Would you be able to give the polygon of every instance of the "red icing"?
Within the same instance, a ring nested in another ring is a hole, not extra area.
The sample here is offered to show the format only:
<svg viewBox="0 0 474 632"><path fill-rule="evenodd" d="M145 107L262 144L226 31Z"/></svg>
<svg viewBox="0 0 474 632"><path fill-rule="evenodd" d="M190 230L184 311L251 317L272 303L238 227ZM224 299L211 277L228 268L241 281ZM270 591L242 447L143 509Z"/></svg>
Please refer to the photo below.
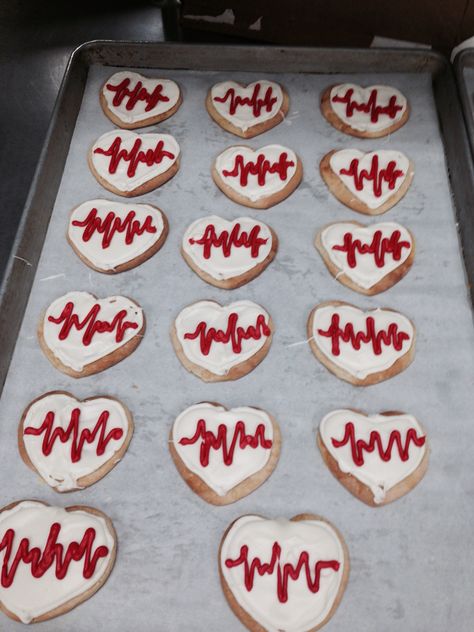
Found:
<svg viewBox="0 0 474 632"><path fill-rule="evenodd" d="M71 441L70 457L73 463L81 460L83 447L85 443L92 444L96 441L96 447L95 451L97 456L103 455L110 440L118 440L122 438L124 431L120 428L113 428L107 432L107 428L110 412L105 409L100 415L95 425L92 429L84 428L80 429L80 408L75 408L71 413L70 422L66 429L59 426L54 428L55 418L55 413L51 411L47 413L41 426L37 427L28 426L24 430L24 435L40 436L44 434L42 445L42 453L46 456L50 456L58 439L62 444Z"/></svg>
<svg viewBox="0 0 474 632"><path fill-rule="evenodd" d="M378 92L376 89L371 90L370 95L367 102L360 103L352 98L354 90L350 87L343 96L335 95L331 101L346 104L346 117L352 117L355 111L362 112L370 115L370 120L373 124L378 122L379 116L386 115L393 119L396 117L397 113L403 109L403 106L397 104L397 96L392 94L387 105L383 106L377 104Z"/></svg>
<svg viewBox="0 0 474 632"><path fill-rule="evenodd" d="M106 88L110 91L115 93L112 103L116 107L120 106L123 100L127 99L125 107L129 111L133 110L138 102L142 101L146 101L145 111L148 112L154 108L160 101L168 102L170 98L163 94L163 84L158 84L151 93L145 88L140 80L135 85L132 89L128 88L131 82L131 78L125 78L117 85L107 83Z"/></svg>
<svg viewBox="0 0 474 632"><path fill-rule="evenodd" d="M9 588L13 583L18 566L21 562L31 566L31 575L36 578L40 578L55 564L55 577L60 580L65 578L72 561L78 562L83 560L83 577L87 579L91 578L95 571L98 561L109 554L109 548L102 545L93 550L94 541L97 533L94 528L86 529L81 542L73 541L68 544L64 553L65 546L57 541L62 528L60 523L52 523L43 552L39 547L31 547L28 538L22 538L10 563L10 559L12 555L15 535L14 529L7 529L0 543L0 551L5 550L1 573L1 584L3 588Z"/></svg>
<svg viewBox="0 0 474 632"><path fill-rule="evenodd" d="M222 170L223 177L239 177L240 185L247 186L249 175L257 176L258 185L263 187L266 183L266 178L267 174L279 174L280 180L285 181L288 176L288 169L295 165L294 161L289 161L287 152L282 152L279 157L278 161L272 163L266 158L264 154L259 154L255 162L249 160L246 164L243 155L239 154L235 157L234 166L232 170Z"/></svg>
<svg viewBox="0 0 474 632"><path fill-rule="evenodd" d="M385 168L379 168L379 158L377 154L373 154L372 158L370 170L362 169L359 172L359 159L355 158L352 160L348 169L341 169L339 173L353 178L356 190L361 191L364 189L364 181L372 182L373 195L379 198L382 194L382 187L385 182L391 191L395 188L398 179L404 177L404 172L396 168L397 164L395 160L390 160Z"/></svg>
<svg viewBox="0 0 474 632"><path fill-rule="evenodd" d="M272 449L273 441L265 438L265 424L259 424L255 430L254 434L246 434L245 421L238 421L234 429L233 435L229 444L228 439L228 427L224 424L219 424L216 435L213 431L207 430L206 421L201 418L197 423L195 434L190 438L183 438L179 440L179 444L185 446L194 444L202 440L200 451L200 462L203 467L209 466L210 450L221 450L224 464L229 466L233 463L235 450L237 446L242 450L248 447L255 449L260 446L266 449Z"/></svg>
<svg viewBox="0 0 474 632"><path fill-rule="evenodd" d="M273 89L270 85L265 92L263 98L259 96L261 88L261 84L256 82L251 97L242 97L237 94L236 93L234 88L229 88L223 97L214 97L214 101L224 103L229 102L229 114L234 115L238 107L245 106L252 108L253 117L260 117L262 109L265 109L268 113L272 111L273 105L277 102L277 97L272 97Z"/></svg>
<svg viewBox="0 0 474 632"><path fill-rule="evenodd" d="M276 574L276 588L278 599L281 603L286 603L288 599L288 585L289 579L297 581L303 571L308 588L311 593L317 593L320 588L320 580L321 572L325 569L331 569L336 572L340 569L340 564L337 560L319 561L314 564L314 572L311 567L308 552L302 551L295 566L289 562L284 564L280 561L281 547L276 541L272 548L272 556L269 563L263 563L258 556L249 561L249 548L246 544L241 547L239 556L236 560L228 559L224 561L227 568L233 568L240 565L244 565L244 582L246 589L250 592L253 588L256 572L261 576ZM314 575L312 578L312 570Z"/></svg>
<svg viewBox="0 0 474 632"><path fill-rule="evenodd" d="M368 443L362 439L356 439L355 432L355 426L351 421L345 424L345 432L344 436L341 440L331 439L333 446L337 448L350 444L352 456L355 465L360 466L364 465L364 452L373 453L376 449L380 457L383 461L387 462L391 460L393 448L395 445L401 461L407 461L409 458L409 450L411 442L418 447L424 446L426 439L424 436L418 437L417 433L415 428L410 428L407 432L404 444L399 430L393 430L390 434L388 443L386 448L383 447L381 435L375 430L371 431Z"/></svg>
<svg viewBox="0 0 474 632"><path fill-rule="evenodd" d="M149 214L141 224L136 218L136 211L130 210L124 218L119 217L114 211L109 211L104 219L99 216L96 208L92 208L84 220L74 220L72 223L73 226L83 227L82 240L87 243L93 236L95 232L102 234L102 248L107 249L110 245L116 233L125 233L125 242L128 246L133 243L135 236L140 236L146 233L156 233L157 230L153 223L153 217Z"/></svg>
<svg viewBox="0 0 474 632"><path fill-rule="evenodd" d="M175 155L171 152L164 149L164 140L157 141L155 148L151 149L141 150L142 139L137 137L130 152L121 148L122 138L118 135L107 150L99 147L94 150L94 153L104 155L110 157L108 170L110 174L115 174L122 160L129 163L126 174L130 178L135 176L137 168L140 163L144 163L149 167L162 162L164 158L174 159Z"/></svg>
<svg viewBox="0 0 474 632"><path fill-rule="evenodd" d="M237 354L242 351L242 341L250 339L258 340L263 336L270 336L271 331L265 321L265 316L262 314L258 315L255 326L249 325L246 329L237 325L238 317L238 313L231 313L228 318L228 323L227 330L225 331L211 327L207 330L207 324L204 320L198 324L194 332L184 334L184 338L193 340L199 337L201 353L207 356L209 353L213 342L226 344L231 342L233 352Z"/></svg>
<svg viewBox="0 0 474 632"><path fill-rule="evenodd" d="M102 321L97 318L101 309L100 304L96 303L81 322L78 315L74 313L74 302L68 301L65 305L61 313L58 317L49 316L48 321L62 326L58 336L59 340L64 340L68 338L70 332L73 327L78 331L85 330L82 341L85 346L91 344L93 338L96 333L109 333L116 332L115 338L116 342L122 342L127 329L137 329L139 325L133 322L124 320L127 315L127 311L123 309L116 314L111 322L106 321Z"/></svg>
<svg viewBox="0 0 474 632"><path fill-rule="evenodd" d="M408 241L400 241L401 233L399 230L394 230L389 238L384 236L381 230L377 230L374 234L371 244L364 244L358 239L354 239L352 232L345 232L343 244L333 246L331 249L347 253L347 262L350 268L355 268L357 264L356 253L363 255L368 254L373 255L376 266L382 268L385 264L385 256L390 253L395 261L400 261L403 248L411 248L411 243Z"/></svg>
<svg viewBox="0 0 474 632"><path fill-rule="evenodd" d="M375 319L371 316L366 316L366 331L355 332L353 324L349 322L342 329L340 326L340 314L334 313L331 320L331 324L327 330L318 329L317 333L322 336L331 338L332 342L332 354L336 356L340 355L340 341L351 344L355 350L360 350L362 343L367 344L371 343L374 355L380 355L382 352L382 343L386 346L393 346L395 350L399 351L402 349L404 341L410 339L409 334L398 330L398 325L395 323L391 323L386 331L382 330L376 332L375 325Z"/></svg>
<svg viewBox="0 0 474 632"><path fill-rule="evenodd" d="M209 224L206 228L202 237L198 239L190 238L189 243L203 246L203 256L206 260L211 258L211 252L212 248L221 248L223 253L224 257L228 258L231 254L232 247L238 248L243 247L250 249L251 258L258 258L260 247L267 243L268 239L259 238L261 227L257 225L250 232L242 231L240 223L236 223L231 232L224 230L218 235L214 224Z"/></svg>

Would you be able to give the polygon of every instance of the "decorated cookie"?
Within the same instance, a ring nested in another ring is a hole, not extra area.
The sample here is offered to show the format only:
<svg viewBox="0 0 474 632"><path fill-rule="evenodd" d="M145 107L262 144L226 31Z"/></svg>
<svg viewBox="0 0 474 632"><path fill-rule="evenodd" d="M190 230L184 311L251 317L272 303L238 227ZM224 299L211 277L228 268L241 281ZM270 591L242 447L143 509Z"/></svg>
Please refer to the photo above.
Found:
<svg viewBox="0 0 474 632"><path fill-rule="evenodd" d="M364 153L356 149L332 150L322 158L320 165L321 175L333 195L341 202L350 208L361 213L369 215L378 215L384 213L394 206L406 193L412 181L414 174L413 163L402 152L391 150L380 150L368 153Z"/></svg>
<svg viewBox="0 0 474 632"><path fill-rule="evenodd" d="M176 467L191 489L209 503L220 505L232 503L249 494L262 484L270 475L275 467L279 457L281 440L279 427L276 421L263 410L249 407L227 409L220 404L204 402L185 409L176 419L170 433L170 451Z"/></svg>
<svg viewBox="0 0 474 632"><path fill-rule="evenodd" d="M346 83L328 87L324 92L321 99L321 110L326 119L336 128L344 133L363 138L378 138L394 132L407 122L409 115L409 107L406 97L398 90L390 86L376 85L365 88L354 84Z"/></svg>
<svg viewBox="0 0 474 632"><path fill-rule="evenodd" d="M316 236L315 245L329 270L337 280L351 289L366 295L373 295L386 290L403 278L413 263L415 252L415 241L413 235L401 225L393 222L386 222L365 226L356 221L332 223L321 229Z"/></svg>
<svg viewBox="0 0 474 632"><path fill-rule="evenodd" d="M145 319L142 308L131 299L121 296L113 296L103 299L99 299L90 293L75 291L68 293L52 302L41 318L38 329L38 336L41 348L53 365L61 371L73 377L84 377L101 371L119 362L133 352L139 344L145 332Z"/></svg>
<svg viewBox="0 0 474 632"><path fill-rule="evenodd" d="M113 130L99 137L90 150L88 158L89 166L94 176L102 186L113 193L127 197L139 196L157 188L166 182L175 175L179 168L180 147L173 136L167 134L149 133L138 134L132 131L118 130Z"/></svg>
<svg viewBox="0 0 474 632"><path fill-rule="evenodd" d="M308 320L308 336L312 350L319 361L338 377L358 386L365 386L377 383L392 377L407 368L414 358L415 342L415 328L411 321L399 312L380 308L364 311L347 303L333 301L319 304L312 311Z"/></svg>
<svg viewBox="0 0 474 632"><path fill-rule="evenodd" d="M68 242L83 262L96 271L112 274L125 271L141 264L155 254L163 245L168 234L168 222L166 216L156 207L146 204L121 203L102 199L95 199L83 203L72 211L69 222L67 236Z"/></svg>
<svg viewBox="0 0 474 632"><path fill-rule="evenodd" d="M324 417L320 425L318 435L318 445L324 460L333 475L354 495L364 502L372 506L380 506L396 500L410 491L423 477L427 469L429 451L425 432L414 416L397 412L388 412L369 416L353 410L335 410Z"/></svg>
<svg viewBox="0 0 474 632"><path fill-rule="evenodd" d="M248 217L240 217L233 221L229 221L217 216L209 216L197 220L190 225L184 234L181 251L186 262L201 278L212 285L225 289L232 289L242 286L261 274L273 259L278 247L278 239L275 232L266 224Z"/></svg>
<svg viewBox="0 0 474 632"><path fill-rule="evenodd" d="M342 598L349 576L349 554L345 543L339 531L325 519L313 514L301 514L288 520L283 518L272 520L256 515L244 515L233 522L223 536L219 552L219 569L223 591L233 611L243 624L253 632L313 632L320 629L334 614Z"/></svg>
<svg viewBox="0 0 474 632"><path fill-rule="evenodd" d="M251 148L247 146L231 146L220 154L215 161L212 171L212 176L216 184L229 198L238 203L253 208L266 209L280 202L289 196L297 187L300 183L302 178L302 167L301 162L295 153L291 149L278 145L268 145L257 150Z"/></svg>
<svg viewBox="0 0 474 632"><path fill-rule="evenodd" d="M217 302L204 300L192 304L182 310L176 318L171 334L173 345L178 356L184 367L205 381L224 381L238 379L253 370L267 354L270 347L274 328L270 315L260 306L248 300L237 301L223 307Z"/></svg>
<svg viewBox="0 0 474 632"><path fill-rule="evenodd" d="M19 451L25 463L42 477L55 491L64 492L85 488L101 479L122 459L129 445L133 432L133 421L130 411L117 399L109 397L94 397L80 401L69 393L62 391L52 391L37 398L25 410L19 425L18 434Z"/></svg>
<svg viewBox="0 0 474 632"><path fill-rule="evenodd" d="M260 80L246 86L232 81L228 81L216 84L209 90L206 101L206 107L211 117L224 129L238 136L245 138L251 138L268 130L281 123L289 110L289 99L287 93L281 85L272 81Z"/></svg>
<svg viewBox="0 0 474 632"><path fill-rule="evenodd" d="M128 71L121 71L113 74L102 86L100 94L100 103L105 114L113 123L119 127L127 129L133 129L156 124L172 116L179 108L182 102L180 88L175 82L170 80L145 77L136 72Z"/></svg>
<svg viewBox="0 0 474 632"><path fill-rule="evenodd" d="M117 544L115 530L109 518L98 510L85 506L76 506L64 508L54 507L38 501L24 500L9 505L0 510L0 609L12 619L26 623L42 622L67 612L92 596L106 582L115 562Z"/></svg>

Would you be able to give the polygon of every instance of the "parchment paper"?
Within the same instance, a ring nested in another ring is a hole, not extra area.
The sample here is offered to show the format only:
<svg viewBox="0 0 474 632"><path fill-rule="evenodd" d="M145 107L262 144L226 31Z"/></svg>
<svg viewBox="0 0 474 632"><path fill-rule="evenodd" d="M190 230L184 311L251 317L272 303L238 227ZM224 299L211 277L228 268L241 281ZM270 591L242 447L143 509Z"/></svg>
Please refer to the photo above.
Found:
<svg viewBox="0 0 474 632"><path fill-rule="evenodd" d="M276 142L292 147L303 160L304 181L293 195L269 211L256 211L235 205L216 188L209 174L214 156L239 140L216 125L205 112L204 101L208 86L231 75L217 72L151 71L147 74L177 79L183 90L184 102L179 112L158 129L175 135L182 148L181 168L176 177L156 191L138 199L159 206L168 216L171 232L163 249L143 266L120 275L108 276L93 272L78 259L64 238L70 209L89 198L115 198L101 187L87 169L86 154L96 137L114 127L99 108L98 87L115 69L92 67L45 244L0 407L1 505L24 498L36 498L61 505L86 504L100 508L112 518L120 539L116 565L107 583L94 597L63 617L38 625L38 631L181 631L218 632L244 629L228 607L218 582L217 551L222 533L230 522L243 513L290 517L301 512L315 512L334 522L346 538L351 556L351 574L346 594L326 632L471 632L474 624L474 508L473 329L443 151L429 75L339 75L335 81L393 84L407 95L413 111L407 124L389 138L370 140L353 139L332 128L319 113L319 94L335 77L305 74L265 75L284 83L292 100L286 121L248 144L255 148ZM372 221L342 206L327 189L318 172L319 159L332 148L399 148L415 162L415 179L405 198L382 218L404 223L417 237L415 265L405 279L384 294L370 298L356 294L333 279L312 244L317 228L334 220ZM127 455L112 472L90 489L59 496L24 465L17 451L16 434L22 411L33 398L52 389L66 389L81 398L102 394L117 396L132 409L137 427ZM185 407L203 400L219 401L227 406L256 405L274 414L281 426L283 442L280 461L273 475L260 489L232 506L216 508L205 503L187 487L172 463L167 444L171 422ZM316 428L326 412L338 407L354 407L369 412L400 410L415 414L428 430L432 451L428 475L412 493L389 506L373 510L350 495L329 473L316 446ZM362 307L383 306L395 308L412 318L417 328L416 359L409 369L387 382L359 389L337 379L315 359L305 341L307 316L315 304L330 299L347 301ZM61 374L50 364L37 345L36 328L41 311L55 298L71 290L87 290L103 296L122 292L142 304L148 321L144 342L128 359L98 375L77 381ZM183 307L201 298L227 302L244 298L264 305L275 322L276 334L268 356L254 372L233 383L206 384L180 366L168 336L174 318ZM210 287L189 269L178 251L184 230L194 220L209 213L231 218L248 215L267 221L277 232L281 244L275 261L253 283L231 292ZM1 616L0 630L23 630L23 626ZM246 82L261 78L251 73L236 73L233 78Z"/></svg>

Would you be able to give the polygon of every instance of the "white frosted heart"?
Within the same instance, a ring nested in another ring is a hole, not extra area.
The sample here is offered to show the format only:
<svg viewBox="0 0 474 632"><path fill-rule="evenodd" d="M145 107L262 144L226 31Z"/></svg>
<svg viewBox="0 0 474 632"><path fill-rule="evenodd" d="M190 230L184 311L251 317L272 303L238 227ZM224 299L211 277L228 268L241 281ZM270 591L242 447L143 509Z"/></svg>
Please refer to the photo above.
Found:
<svg viewBox="0 0 474 632"><path fill-rule="evenodd" d="M78 480L92 473L111 460L122 447L126 439L129 428L129 421L127 413L123 406L115 399L100 397L82 401L66 393L50 393L38 399L28 408L22 424L22 436L25 449L31 462L44 480L52 487L62 492L79 488Z"/></svg>
<svg viewBox="0 0 474 632"><path fill-rule="evenodd" d="M173 136L166 134L148 133L138 134L132 131L122 130L114 130L101 135L91 148L90 159L95 170L102 179L121 191L130 191L163 174L170 169L179 158L180 148Z"/></svg>
<svg viewBox="0 0 474 632"><path fill-rule="evenodd" d="M113 270L119 266L139 257L151 249L162 236L164 228L163 216L157 208L144 204L123 203L101 199L95 199L83 203L74 209L69 220L68 231L68 237L75 249L79 253L95 267L104 270Z"/></svg>
<svg viewBox="0 0 474 632"><path fill-rule="evenodd" d="M353 195L371 209L376 209L383 205L390 198L397 193L409 175L410 165L409 159L401 152L390 150L379 150L365 154L357 149L343 149L333 153L330 158L330 166L335 175L340 179Z"/></svg>
<svg viewBox="0 0 474 632"><path fill-rule="evenodd" d="M43 321L43 338L48 348L62 363L76 371L80 371L87 365L98 360L120 348L141 332L144 324L143 309L131 300L122 296L115 296L99 299L86 292L70 292L55 300L46 310ZM97 326L109 329L104 331L98 331Z"/></svg>
<svg viewBox="0 0 474 632"><path fill-rule="evenodd" d="M321 242L328 257L333 264L351 280L362 288L369 289L378 283L385 277L402 265L409 257L413 248L413 241L409 231L399 224L392 222L379 223L368 226L359 226L349 222L341 222L329 225L321 231Z"/></svg>
<svg viewBox="0 0 474 632"><path fill-rule="evenodd" d="M231 221L226 220L217 216L209 216L197 220L190 225L183 236L182 247L184 251L198 268L218 280L231 279L250 271L267 258L272 248L273 242L272 233L267 225L251 218L241 217Z"/></svg>
<svg viewBox="0 0 474 632"><path fill-rule="evenodd" d="M4 607L17 616L22 622L26 623L80 596L106 577L110 571L108 567L115 548L115 539L104 517L82 510L67 511L62 508L48 506L36 501L22 501L11 509L3 510L0 514L0 542L5 542L11 529L13 533L11 553L7 547L0 551L0 565L2 569L2 580L0 584L0 601ZM38 547L43 554L47 542L51 537L51 529L54 524L58 524L60 528L56 541L64 546L64 555L72 543L81 543L87 530L92 528L93 534L91 541L91 558L97 557L96 564L88 569L91 573L90 577L83 577L84 568L87 568L86 556L82 555L79 560L72 560L67 569L65 577L61 579L56 576L57 549L51 557L46 571L39 577L32 576L32 565L21 561L17 568L10 586L5 586L5 581L12 571L12 566L21 541L25 538L29 541L29 548Z"/></svg>
<svg viewBox="0 0 474 632"><path fill-rule="evenodd" d="M173 81L165 79L145 77L138 73L130 71L120 71L112 75L105 83L102 89L102 93L106 101L108 109L121 121L126 124L131 124L164 114L176 105L180 97L180 91L178 85Z"/></svg>
<svg viewBox="0 0 474 632"><path fill-rule="evenodd" d="M387 492L413 473L417 469L426 453L426 442L424 432L417 420L411 415L403 414L386 416L381 414L368 416L349 410L336 410L325 416L321 422L319 432L324 445L331 455L337 462L339 468L342 472L349 473L371 489L376 504L383 501ZM401 442L397 444L397 437Z"/></svg>
<svg viewBox="0 0 474 632"><path fill-rule="evenodd" d="M220 570L237 603L258 623L269 632L307 632L325 621L342 589L345 559L343 546L339 537L331 525L324 521L315 519L291 521L285 519L269 520L259 516L247 515L238 519L232 524L223 541L220 554ZM301 568L297 571L298 564L302 561ZM256 563L262 572L257 572ZM297 576L292 577L288 570ZM253 570L249 571L253 561ZM265 569L262 564L269 564Z"/></svg>
<svg viewBox="0 0 474 632"><path fill-rule="evenodd" d="M259 81L243 86L233 81L229 81L216 84L211 88L211 95L212 105L219 115L244 132L256 125L274 118L280 111L283 101L283 93L280 85L275 82L264 80Z"/></svg>
<svg viewBox="0 0 474 632"><path fill-rule="evenodd" d="M297 156L291 149L278 145L268 145L256 150L246 146L231 146L218 156L215 162L215 168L222 182L236 192L254 202L264 197L268 197L285 189L295 174L297 167Z"/></svg>

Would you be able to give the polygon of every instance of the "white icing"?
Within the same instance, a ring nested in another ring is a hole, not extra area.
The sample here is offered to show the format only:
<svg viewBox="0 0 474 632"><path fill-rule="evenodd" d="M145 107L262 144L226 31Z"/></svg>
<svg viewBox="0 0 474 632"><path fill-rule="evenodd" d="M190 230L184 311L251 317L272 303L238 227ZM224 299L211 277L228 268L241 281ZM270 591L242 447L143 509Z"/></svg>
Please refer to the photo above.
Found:
<svg viewBox="0 0 474 632"><path fill-rule="evenodd" d="M243 196L254 202L264 197L268 197L285 189L295 174L297 167L298 159L294 151L281 145L268 145L256 150L246 146L231 146L218 155L215 162L215 168L221 180L238 194ZM287 160L294 163L288 167L285 179L281 179L279 173L265 173L265 185L260 185L258 181L258 175L249 174L247 183L244 187L240 183L240 169L237 176L223 175L224 170L233 172L237 156L243 156L245 165L249 162L256 163L259 156L264 155L265 159L272 165L278 162L283 151L287 154Z"/></svg>
<svg viewBox="0 0 474 632"><path fill-rule="evenodd" d="M114 538L103 518L85 511L66 512L64 508L47 506L35 501L23 501L11 509L0 512L0 542L8 529L13 529L15 533L12 551L8 565L9 569L22 538L28 538L31 547L39 547L43 552L52 523L59 523L62 527L57 540L66 548L71 541L81 542L87 528L94 528L96 532L93 551L100 546L107 546L110 554L99 559L92 577L88 579L83 578L84 558L70 563L66 577L62 580L56 579L54 563L41 577L36 578L31 575L31 565L20 562L12 585L6 589L0 584L0 600L5 607L26 623L52 610L92 588L104 576L115 545ZM6 548L0 554L0 567L5 559Z"/></svg>
<svg viewBox="0 0 474 632"><path fill-rule="evenodd" d="M174 137L168 134L148 133L138 134L134 132L125 130L113 130L100 136L92 147L90 157L95 170L101 178L121 191L131 191L169 170L179 157L180 148ZM100 153L94 153L97 148L108 150L116 138L121 138L120 151L124 150L128 153L132 150L137 139L142 140L139 151L146 152L155 150L159 142L163 141L163 151L171 152L175 158L164 156L160 163L149 166L144 162L138 162L134 176L128 176L127 171L131 162L121 159L115 173L109 173L109 168L111 157Z"/></svg>
<svg viewBox="0 0 474 632"><path fill-rule="evenodd" d="M250 339L242 341L242 349L240 353L234 353L232 349L232 342L213 342L208 355L202 354L200 347L200 336L194 339L185 339L184 335L188 333L194 333L199 323L203 321L207 323L206 333L211 327L226 332L228 328L228 320L231 313L238 314L237 327L241 327L245 330L250 326L255 327L258 316L263 315L268 326L269 314L260 306L250 301L242 300L224 306L212 301L200 301L185 308L180 312L175 322L176 334L185 355L189 361L217 375L225 375L234 367L246 361L256 354L265 344L268 338L263 332L258 340Z"/></svg>
<svg viewBox="0 0 474 632"><path fill-rule="evenodd" d="M179 444L182 438L191 439L196 433L197 424L201 420L205 420L207 432L211 432L214 438L217 438L219 426L223 424L226 426L226 445L228 450L231 445L235 435L236 424L240 421L244 422L246 435L254 437L258 426L262 424L265 428L264 438L271 441L273 437L273 426L270 418L264 411L249 407L240 407L227 410L223 407L207 403L201 403L185 409L175 420L172 431L173 445L184 464L188 469L201 478L210 488L220 496L224 496L241 482L264 468L271 456L271 450L261 446L261 441L256 448L249 446L240 448L240 441L237 441L232 464L228 465L224 463L222 446L218 449L211 449L209 453L209 465L203 466L200 461L200 451L204 441L200 438L196 443L185 445Z"/></svg>
<svg viewBox="0 0 474 632"><path fill-rule="evenodd" d="M104 270L111 270L140 256L146 252L161 238L164 227L163 216L157 208L145 204L123 203L101 199L94 199L86 202L75 208L70 217L68 228L68 237L76 249L80 253L97 268ZM93 208L97 210L97 218L101 220L102 226L110 213L114 216L113 222L124 220L131 210L135 213L133 223L137 223L139 227L143 227L148 217L152 219L152 224L156 232L145 231L141 234L133 233L133 240L131 244L126 244L127 230L120 232L115 230L109 246L104 247L103 240L106 233L95 230L88 241L84 241L83 236L88 226L76 226L72 223L78 221L84 222Z"/></svg>
<svg viewBox="0 0 474 632"><path fill-rule="evenodd" d="M30 406L23 422L23 441L28 457L42 478L52 487L62 492L79 489L78 480L94 472L111 459L122 447L127 436L129 424L127 414L123 406L117 400L101 397L82 402L71 396L61 393L56 393L43 396ZM27 427L40 428L50 412L54 413L53 431L60 428L67 432L74 409L79 409L79 429L77 441L73 441L75 435L71 434L69 440L64 443L58 437L54 442L51 454L47 456L43 454L42 446L46 431L37 436L24 433ZM71 448L74 442L78 445L83 430L93 431L103 411L108 411L109 415L104 434L106 436L115 429L121 429L123 433L120 439L113 438L108 442L103 455L97 455L97 447L101 431L97 433L93 442L84 441L80 461L73 462L71 456Z"/></svg>
<svg viewBox="0 0 474 632"><path fill-rule="evenodd" d="M369 289L375 285L405 262L409 257L413 247L413 242L409 231L399 224L392 222L379 223L368 226L359 226L349 222L339 222L327 226L321 232L321 242L331 262L351 280L362 288ZM400 259L395 260L392 253L386 253L384 264L381 268L376 265L374 254L366 253L362 254L356 249L356 267L352 268L348 265L348 253L333 249L334 246L342 246L344 242L344 235L349 232L352 236L353 241L359 240L362 245L371 246L376 231L381 231L383 239L389 240L395 231L400 231L400 237L399 242L408 242L410 247L401 249Z"/></svg>
<svg viewBox="0 0 474 632"><path fill-rule="evenodd" d="M379 132L389 128L402 119L407 109L407 100L401 92L393 87L381 85L375 85L364 88L358 85L347 83L334 86L330 93L330 104L332 109L341 120L355 130L363 132ZM396 105L403 107L398 111L392 119L388 114L380 113L376 122L371 122L371 112L366 113L354 109L352 116L347 116L345 103L336 102L332 101L335 96L344 97L348 90L353 89L352 99L359 104L367 103L370 97L372 90L377 90L377 96L376 105L383 107L388 105L391 97L396 96Z"/></svg>
<svg viewBox="0 0 474 632"><path fill-rule="evenodd" d="M197 220L190 225L183 236L182 247L185 252L199 269L218 280L229 279L243 274L251 270L267 258L272 248L272 235L268 225L248 217L242 217L229 221L217 216L209 216ZM190 242L190 240L197 241L203 238L208 225L214 225L217 238L226 230L230 236L236 223L240 224L239 237L244 231L248 236L255 227L259 227L258 239L267 239L266 243L259 246L258 255L255 259L251 255L252 248L250 247L232 245L230 255L225 257L223 248L212 246L210 259L204 258L204 245Z"/></svg>
<svg viewBox="0 0 474 632"><path fill-rule="evenodd" d="M211 89L211 94L212 104L219 115L244 132L250 128L265 121L272 119L281 109L283 102L283 93L280 85L274 82L265 80L259 80L259 81L243 86L233 81L228 81L216 84ZM271 98L277 97L269 112L264 105L260 111L260 115L256 117L253 113L253 106L244 104L239 105L236 109L235 114L230 114L230 108L231 96L224 102L216 101L216 97L223 98L229 90L234 90L236 95L242 98L251 99L257 82L261 86L257 96L259 100L264 99L268 88L272 89Z"/></svg>
<svg viewBox="0 0 474 632"><path fill-rule="evenodd" d="M410 166L409 158L401 152L392 150L379 150L365 154L359 150L353 149L342 149L334 152L330 158L330 166L332 170L340 179L353 195L371 209L377 209L386 203L392 196L396 195L402 185L408 177ZM359 160L359 165L358 170L360 175L362 170L369 172L371 171L372 159L376 155L378 156L379 168L379 172L386 169L388 164L392 161L396 162L396 169L402 171L404 175L397 178L393 189L389 189L389 183L382 179L381 192L381 196L374 195L373 180L363 179L363 190L356 190L355 181L352 176L341 174L341 170L349 169L351 162L355 159Z"/></svg>
<svg viewBox="0 0 474 632"><path fill-rule="evenodd" d="M313 318L313 338L320 351L334 364L359 379L363 379L372 374L389 369L396 361L407 353L414 340L414 329L412 323L405 316L398 312L381 309L369 310L365 312L355 307L346 304L337 306L329 305L316 308ZM339 337L340 354L335 356L332 352L332 339L328 336L323 336L318 333L319 329L327 331L330 327L333 314L338 314L340 318L339 327L344 330L346 323L352 323L355 332L367 332L366 318L370 316L374 318L375 324L375 332L387 331L390 324L395 323L398 327L398 332L404 332L409 335L409 339L403 341L400 351L396 350L393 345L387 346L382 342L380 355L375 354L371 342L361 342L360 349L356 350L350 342L345 342Z"/></svg>
<svg viewBox="0 0 474 632"><path fill-rule="evenodd" d="M364 465L357 466L353 460L350 442L340 447L335 447L332 442L333 438L340 442L344 437L346 423L350 422L354 423L356 440L369 443L371 432L376 432L381 436L383 449L387 449L391 433L398 430L402 439L402 446L406 446L406 437L409 429L415 429L418 439L426 435L415 417L407 414L388 416L379 414L367 416L355 412L351 410L335 410L324 417L320 425L319 432L324 445L329 452L337 462L339 468L342 472L349 473L371 489L375 503L382 503L387 492L414 472L419 466L426 452L426 443L422 446L418 446L412 441L409 445L409 457L407 461L402 460L396 444L393 446L391 460L385 461L381 458L377 447L373 452L363 451Z"/></svg>
<svg viewBox="0 0 474 632"><path fill-rule="evenodd" d="M92 295L86 292L72 291L55 300L46 310L43 321L43 335L45 343L51 351L62 363L76 371L80 371L86 366L115 351L124 345L140 332L144 323L143 309L131 300L122 296L113 296L102 299L97 299ZM48 320L49 316L59 318L67 302L73 302L74 306L73 314L77 315L80 322L84 320L93 306L99 303L100 307L97 319L111 323L118 312L122 310L127 312L122 322L133 322L139 326L135 329L127 328L120 343L116 341L116 328L111 332L95 332L90 345L84 345L82 341L87 326L80 330L72 327L67 338L63 340L59 340L59 333L64 323L57 324Z"/></svg>
<svg viewBox="0 0 474 632"><path fill-rule="evenodd" d="M305 520L297 522L284 519L270 520L258 516L248 515L240 518L233 524L223 541L220 558L220 569L233 595L241 607L268 632L308 632L324 621L331 609L340 589L344 571L344 551L339 537L330 525L320 520ZM260 575L256 572L252 590L248 591L244 583L244 565L229 568L224 564L227 559L235 560L239 558L241 547L247 545L249 549L249 560L257 557L263 562L271 562L272 548L277 541L282 549L279 565L290 564L295 567L302 552L306 551L309 555L312 579L314 580L314 570L317 562L334 560L340 563L338 571L328 568L322 570L319 591L314 593L309 590L304 571L294 580L290 578L288 582L288 601L281 603L277 595L277 573Z"/></svg>
<svg viewBox="0 0 474 632"><path fill-rule="evenodd" d="M124 123L131 124L161 115L174 107L178 101L180 96L180 90L178 85L173 81L165 79L149 78L135 72L129 71L121 71L112 75L103 86L102 93L105 98L108 109L119 119ZM119 106L113 104L114 97L116 96L117 92L107 89L107 84L117 86L126 79L130 79L128 90L132 91L139 81L149 94L152 94L157 86L162 85L161 94L169 99L168 101L159 100L157 104L148 111L144 111L148 104L146 100L141 100L137 101L132 110L127 110L126 106L130 97L125 97Z"/></svg>

